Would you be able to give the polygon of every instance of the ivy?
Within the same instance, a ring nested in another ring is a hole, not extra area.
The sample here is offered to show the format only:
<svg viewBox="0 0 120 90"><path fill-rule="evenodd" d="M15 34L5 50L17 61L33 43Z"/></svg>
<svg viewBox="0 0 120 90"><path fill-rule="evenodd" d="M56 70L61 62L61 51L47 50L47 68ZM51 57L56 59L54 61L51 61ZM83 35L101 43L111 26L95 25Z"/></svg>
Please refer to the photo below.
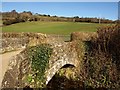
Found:
<svg viewBox="0 0 120 90"><path fill-rule="evenodd" d="M42 45L34 46L29 48L29 54L28 52L29 59L31 63L32 73L32 78L35 83L34 82L35 86L36 87L43 87L43 86L45 82L45 71L48 66L49 59L51 55L52 51L52 47L51 49L49 44L40 44ZM32 81L30 77L28 79L29 82Z"/></svg>

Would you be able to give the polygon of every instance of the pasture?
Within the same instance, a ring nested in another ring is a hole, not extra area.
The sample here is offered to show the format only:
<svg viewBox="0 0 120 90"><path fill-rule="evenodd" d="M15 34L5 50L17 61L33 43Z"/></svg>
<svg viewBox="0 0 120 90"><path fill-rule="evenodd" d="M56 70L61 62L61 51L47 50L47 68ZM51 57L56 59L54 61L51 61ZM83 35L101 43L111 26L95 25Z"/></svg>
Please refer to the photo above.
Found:
<svg viewBox="0 0 120 90"><path fill-rule="evenodd" d="M14 24L7 26L3 26L2 28L2 32L36 32L49 34L53 34L66 35L70 35L70 33L75 32L93 32L97 31L97 29L98 27L107 25L109 24L105 24L89 23L73 22L47 22L41 21L43 22L38 21L36 22L26 22Z"/></svg>

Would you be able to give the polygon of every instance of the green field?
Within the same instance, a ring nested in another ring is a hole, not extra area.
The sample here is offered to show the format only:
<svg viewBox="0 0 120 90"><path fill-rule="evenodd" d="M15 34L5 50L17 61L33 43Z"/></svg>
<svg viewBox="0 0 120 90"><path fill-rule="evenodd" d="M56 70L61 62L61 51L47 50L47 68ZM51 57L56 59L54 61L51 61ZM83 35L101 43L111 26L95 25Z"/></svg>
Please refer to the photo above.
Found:
<svg viewBox="0 0 120 90"><path fill-rule="evenodd" d="M3 32L37 32L49 34L55 34L64 35L68 35L73 32L79 31L86 32L94 32L96 31L98 27L103 26L108 24L102 24L88 23L72 22L42 22L38 21L36 22L29 22L19 23L7 26L4 26L2 29Z"/></svg>

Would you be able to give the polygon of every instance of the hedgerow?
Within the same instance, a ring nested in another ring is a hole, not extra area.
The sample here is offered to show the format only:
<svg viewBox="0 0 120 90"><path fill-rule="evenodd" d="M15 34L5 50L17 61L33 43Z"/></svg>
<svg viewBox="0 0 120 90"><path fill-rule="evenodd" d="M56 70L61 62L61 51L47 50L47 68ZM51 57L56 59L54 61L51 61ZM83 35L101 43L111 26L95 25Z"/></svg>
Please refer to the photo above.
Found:
<svg viewBox="0 0 120 90"><path fill-rule="evenodd" d="M83 61L84 61L84 71L86 76L85 83L86 87L90 87L97 88L101 87L104 88L120 88L120 27L117 25L112 26L99 28L97 32L98 36L93 38L90 42L89 45L87 45L85 57Z"/></svg>

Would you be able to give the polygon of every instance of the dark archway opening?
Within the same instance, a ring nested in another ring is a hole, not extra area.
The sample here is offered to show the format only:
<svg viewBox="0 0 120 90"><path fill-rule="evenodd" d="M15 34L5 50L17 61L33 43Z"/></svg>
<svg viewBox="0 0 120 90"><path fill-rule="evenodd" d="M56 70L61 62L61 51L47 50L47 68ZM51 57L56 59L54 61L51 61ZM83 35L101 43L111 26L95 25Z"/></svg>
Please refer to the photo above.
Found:
<svg viewBox="0 0 120 90"><path fill-rule="evenodd" d="M71 64L67 64L62 67L63 68L74 68L75 66Z"/></svg>
<svg viewBox="0 0 120 90"><path fill-rule="evenodd" d="M47 85L47 89L50 90L82 90L83 86L84 86L83 82L70 79L66 78L68 77L62 76L61 76L56 73L53 77L49 82ZM67 64L65 65L60 69L68 69L69 67L69 70L74 70L72 69L76 67L75 66L71 64Z"/></svg>
<svg viewBox="0 0 120 90"><path fill-rule="evenodd" d="M59 76L55 75L48 84L47 87L49 90L82 90L83 86L83 83L79 81L76 81L70 80L63 76Z"/></svg>

